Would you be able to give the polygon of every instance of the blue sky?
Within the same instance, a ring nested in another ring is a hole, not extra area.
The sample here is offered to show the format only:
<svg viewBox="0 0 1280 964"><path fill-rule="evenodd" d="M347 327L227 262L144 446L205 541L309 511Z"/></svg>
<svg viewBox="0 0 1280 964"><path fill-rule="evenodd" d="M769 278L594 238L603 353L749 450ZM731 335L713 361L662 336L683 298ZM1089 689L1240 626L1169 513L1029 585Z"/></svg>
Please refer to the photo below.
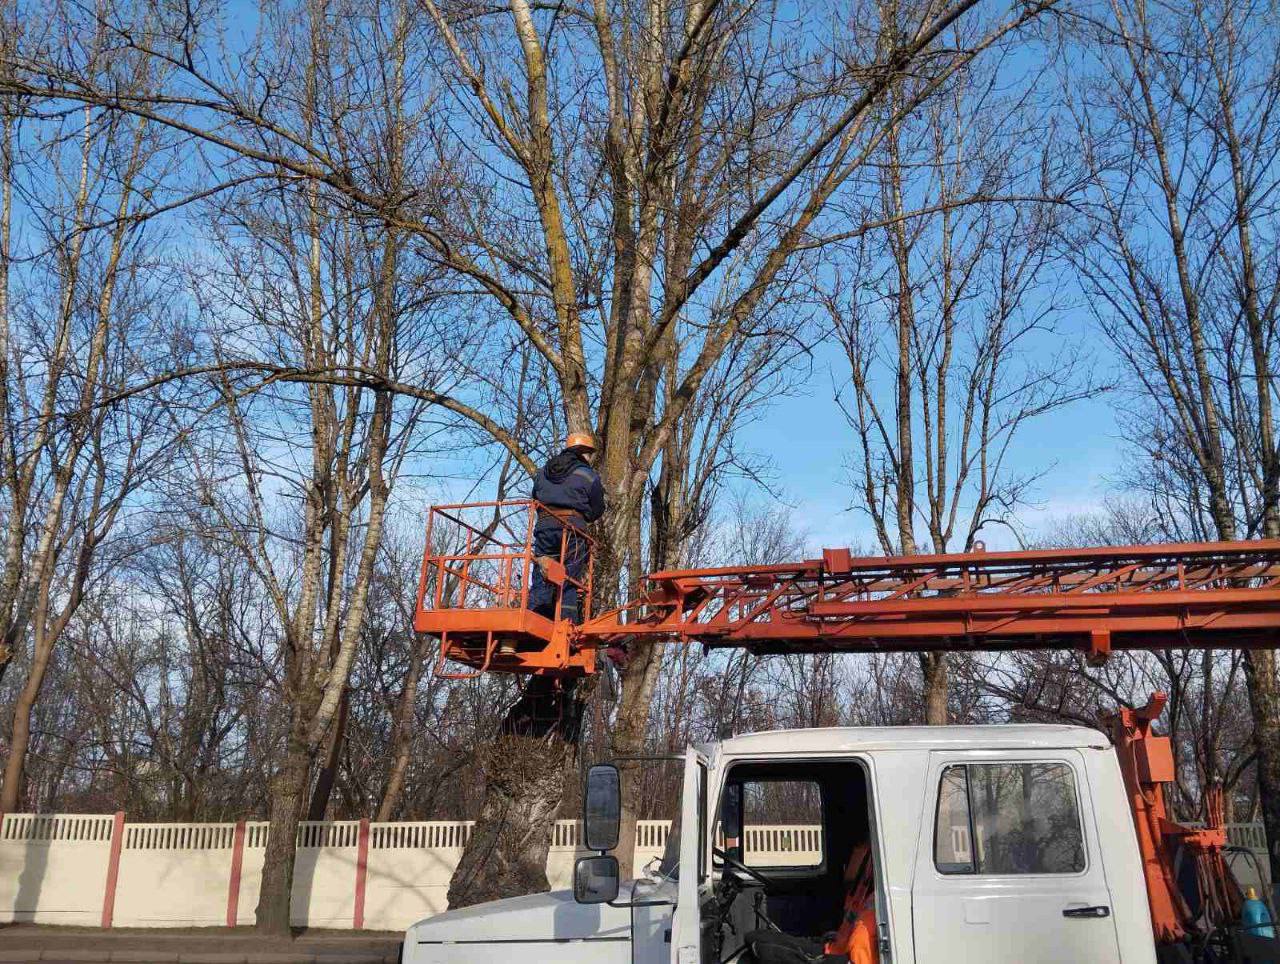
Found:
<svg viewBox="0 0 1280 964"><path fill-rule="evenodd" d="M855 438L833 398L834 388L848 381L848 364L837 345L827 342L815 346L812 369L805 384L773 401L758 419L740 428L740 448L772 461L771 483L798 531L803 532L807 555L814 556L823 547L847 546L869 552L877 552L874 534L866 514L851 508L854 495L847 478ZM1128 448L1120 435L1114 408L1118 398L1111 394L1073 403L1024 426L1011 447L1007 468L1016 475L1044 474L1015 519L1024 534L1033 536L1062 517L1097 511L1115 484ZM431 478L409 480L400 495L414 511L428 502L474 501L493 497L493 474L484 475L481 463L491 467L494 450L482 455L474 451L430 460ZM1076 336L1094 346L1091 370L1102 378L1112 366L1109 349L1095 322L1078 305L1068 310L1058 331ZM773 495L751 481L738 480L730 486L749 503L762 507L773 501ZM1004 526L985 529L979 536L992 548L1017 548L1017 541ZM1029 343L1048 357L1057 340Z"/></svg>
<svg viewBox="0 0 1280 964"><path fill-rule="evenodd" d="M773 457L776 481L798 526L807 532L806 546L815 550L825 546L874 546L874 535L865 514L849 509L853 497L847 481L848 457L852 450L853 434L831 397L834 381L847 377L844 360L830 349L820 349L806 393L777 400L762 420L746 427L740 439L750 450ZM1068 406L1027 425L1011 448L1010 469L1019 474L1046 473L1033 492L1035 503L1024 508L1018 519L1025 529L1033 531L1060 517L1098 509L1124 458L1125 444L1119 437L1113 405L1105 398L1094 398ZM1016 546L1008 530L990 529L981 534L991 548Z"/></svg>
<svg viewBox="0 0 1280 964"><path fill-rule="evenodd" d="M848 379L847 363L833 345L819 345L806 390L778 398L759 420L744 427L739 437L743 448L770 457L774 467L773 480L798 528L807 533L806 545L815 550L825 545L848 545L870 549L875 541L866 515L850 508L853 494L848 483L848 465L855 438L833 399L833 385ZM1057 518L1098 508L1123 458L1124 444L1119 438L1112 406L1105 400L1093 399L1066 407L1026 426L1014 443L1007 468L1016 475L1046 473L1030 495L1034 501L1021 509L1017 521L1025 531L1033 532ZM431 501L491 497L492 485L472 486L477 462L469 455L457 461L433 457L428 469L436 478L415 480L412 490L429 489ZM236 0L226 8L228 25L240 44L247 44L257 23L256 4ZM1076 335L1096 331L1072 283L1067 282L1075 309L1058 329ZM992 547L1016 545L1013 536L1003 528L985 530L981 535ZM1025 72L1028 53L1017 49L1003 67L1019 77ZM765 503L773 497L747 482L736 485L752 502ZM1051 357L1053 345L1040 345L1032 349ZM1098 361L1105 362L1107 353L1102 348Z"/></svg>

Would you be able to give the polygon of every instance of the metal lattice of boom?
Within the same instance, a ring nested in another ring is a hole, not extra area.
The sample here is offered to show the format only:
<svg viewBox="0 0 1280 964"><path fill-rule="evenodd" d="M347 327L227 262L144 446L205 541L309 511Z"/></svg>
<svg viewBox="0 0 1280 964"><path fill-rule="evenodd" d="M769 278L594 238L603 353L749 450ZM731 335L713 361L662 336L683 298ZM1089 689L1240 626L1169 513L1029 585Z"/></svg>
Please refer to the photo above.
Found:
<svg viewBox="0 0 1280 964"><path fill-rule="evenodd" d="M442 638L442 656L478 669L568 675L594 672L595 650L643 638L747 649L756 653L1080 649L1099 662L1116 649L1273 647L1280 643L1280 539L1040 551L974 552L896 557L854 557L848 549L825 549L820 559L777 565L674 570L651 574L641 599L571 626L526 612L523 592L499 581L486 590L484 605L442 609L425 607L430 572L459 573L460 556L427 552L416 626ZM505 573L529 573L530 547L505 543L496 554ZM472 542L466 554L468 568L487 565Z"/></svg>
<svg viewBox="0 0 1280 964"><path fill-rule="evenodd" d="M667 635L708 645L743 647L758 653L853 651L986 650L1082 647L1099 657L1113 649L1273 646L1280 640L1280 540L1067 550L966 553L859 559L846 550L825 550L822 559L787 565L659 572L648 577L653 590L641 604L601 615L580 629L583 636ZM632 611L643 614L637 622L623 622Z"/></svg>

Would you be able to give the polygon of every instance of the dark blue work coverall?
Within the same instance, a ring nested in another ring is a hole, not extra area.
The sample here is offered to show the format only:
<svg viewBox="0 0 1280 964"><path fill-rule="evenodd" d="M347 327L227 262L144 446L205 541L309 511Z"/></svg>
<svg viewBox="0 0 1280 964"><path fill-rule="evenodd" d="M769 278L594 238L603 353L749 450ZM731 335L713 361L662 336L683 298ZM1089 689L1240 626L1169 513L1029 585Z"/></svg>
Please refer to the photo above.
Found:
<svg viewBox="0 0 1280 964"><path fill-rule="evenodd" d="M550 460L535 476L532 495L534 500L556 512L539 512L535 525L533 553L535 557L544 556L563 562L568 578L581 581L585 575L588 558L587 544L583 534L587 524L596 521L604 512L604 489L599 475L577 451L565 450ZM548 618L555 617L557 586L545 579L539 566L534 564L528 604L530 609ZM561 617L576 622L580 620L578 586L566 580L561 601ZM561 556L562 538L564 542L563 560Z"/></svg>

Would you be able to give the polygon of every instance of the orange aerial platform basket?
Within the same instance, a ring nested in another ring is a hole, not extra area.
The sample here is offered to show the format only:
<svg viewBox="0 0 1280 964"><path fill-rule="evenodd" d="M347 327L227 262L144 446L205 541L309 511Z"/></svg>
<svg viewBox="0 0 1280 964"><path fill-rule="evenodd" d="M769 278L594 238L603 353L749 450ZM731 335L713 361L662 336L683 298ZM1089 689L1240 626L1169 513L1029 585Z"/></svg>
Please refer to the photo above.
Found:
<svg viewBox="0 0 1280 964"><path fill-rule="evenodd" d="M504 501L436 506L430 509L414 623L415 631L439 637L440 645L436 674L444 678L469 678L491 671L562 677L590 675L596 668L596 647L580 645L573 637L571 621L561 616L566 588L577 589L581 618L590 619L594 542L583 532L574 540L564 530L557 554L537 557L534 551L534 525L541 506L533 500ZM555 590L553 619L532 611L528 605L536 566ZM586 560L581 579L570 576L566 566L570 553L581 554L585 545ZM448 669L452 662L469 669Z"/></svg>

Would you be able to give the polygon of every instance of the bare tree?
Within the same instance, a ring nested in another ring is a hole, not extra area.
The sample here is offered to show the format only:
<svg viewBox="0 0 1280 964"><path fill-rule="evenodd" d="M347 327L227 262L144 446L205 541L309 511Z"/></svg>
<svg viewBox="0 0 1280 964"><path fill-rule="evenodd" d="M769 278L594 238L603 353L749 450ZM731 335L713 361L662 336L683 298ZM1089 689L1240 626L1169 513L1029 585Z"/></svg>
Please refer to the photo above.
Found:
<svg viewBox="0 0 1280 964"><path fill-rule="evenodd" d="M282 656L281 699L287 718L271 793L268 853L257 917L261 929L287 932L296 828L312 796L312 813L326 809L342 742L349 676L360 644L392 486L417 441L414 431L428 403L395 395L388 384L405 377L430 386L439 345L465 340L467 329L440 317L429 272L411 253L408 236L395 222L393 209L383 217L352 217L315 181L281 179L269 189L219 204L219 259L205 268L201 295L215 360L235 360L212 369L208 381L225 422L222 446L210 452L191 445L183 469L194 481L198 515L209 532L236 548L269 599ZM300 25L285 16L273 23L279 45L300 41L309 52L300 75L288 79L300 106L299 122L312 139L335 137L350 164L362 163L391 197L406 188L411 130L419 115L404 94L412 12L401 3L378 28L377 42L365 46L354 32L333 31L324 6L311 6ZM361 85L384 71L385 85L369 90ZM288 381L272 376L285 370L299 373Z"/></svg>
<svg viewBox="0 0 1280 964"><path fill-rule="evenodd" d="M156 187L154 163L166 132L141 118L105 117L85 106L32 137L19 139L6 111L3 175L3 260L0 409L5 448L0 453L0 506L4 527L4 562L0 591L0 674L29 642L24 681L14 700L0 809L20 809L32 717L56 649L93 579L102 573L104 547L164 451L161 414L154 398L108 410L99 403L129 382L147 375L155 358L147 346L162 345L166 313L161 270L151 271L140 245L144 223L135 216L145 194ZM148 65L135 57L121 61L109 55L100 35L91 39L92 67L98 77L120 71L144 85ZM21 215L29 250L17 252L11 246L15 180L25 174ZM16 160L20 143L31 156L24 170ZM14 292L15 264L23 264L21 289Z"/></svg>
<svg viewBox="0 0 1280 964"><path fill-rule="evenodd" d="M1147 484L1172 511L1173 525L1190 537L1229 539L1280 535L1273 387L1277 249L1273 233L1276 141L1272 116L1280 97L1274 29L1254 4L1228 1L1179 5L1111 4L1111 21L1090 38L1081 60L1095 81L1080 87L1074 106L1096 216L1071 247L1102 325L1129 375L1133 401L1132 440L1151 468ZM1273 874L1280 869L1280 691L1273 652L1261 650L1244 654L1263 813L1271 846Z"/></svg>
<svg viewBox="0 0 1280 964"><path fill-rule="evenodd" d="M826 306L850 367L850 385L838 393L856 441L851 475L858 507L869 516L883 553L911 555L921 550L921 528L933 552L972 551L983 529L1010 525L1039 473L1013 470L1010 449L1029 422L1089 393L1088 379L1078 383L1075 349L1044 353L1036 347L1056 339L1061 299L1049 274L1055 217L1054 190L1032 150L1034 121L1017 103L1028 91L1006 89L999 63L960 70L924 112L889 129L882 145L879 214L885 227L861 242L854 271L841 271ZM947 662L945 653L921 653L923 718L932 725L948 722ZM911 96L909 86L893 97Z"/></svg>
<svg viewBox="0 0 1280 964"><path fill-rule="evenodd" d="M115 39L175 68L165 87L130 96L85 77L75 57L52 59L35 47L19 58L24 79L2 81L6 92L142 115L201 140L213 156L249 159L252 176L303 184L415 239L477 304L492 307L537 351L553 379L566 428L598 431L610 505L602 540L614 550L597 575L605 601L623 595L645 565L643 516L652 474L729 347L781 322L765 317L782 286L800 284L814 264L813 243L837 231L826 221L832 200L865 172L884 137L981 52L1014 39L1052 0L986 13L977 0L832 10L828 19L842 32L829 49L793 43L782 6L711 2L677 6L599 1L589 11L539 7L517 0L505 11L424 1L457 95L437 128L435 153L453 174L449 180L389 181L338 138L320 137L307 86L284 81L265 42L234 58L212 47L199 23L179 23L156 7L166 34L143 45L126 9L95 17ZM533 821L554 812L578 738L581 695L537 682L511 715L507 740L484 765L492 787L450 899L460 904L518 892L541 883L549 832ZM476 400L354 372L317 372L308 358L302 371L275 363L261 369L263 378L346 381L426 399L468 418L532 470L532 454ZM659 660L639 649L624 669L613 743L622 752L642 741ZM962 18L975 23L959 48L940 39ZM919 78L904 97L886 96L908 72ZM296 49L325 51L329 38L312 38Z"/></svg>

